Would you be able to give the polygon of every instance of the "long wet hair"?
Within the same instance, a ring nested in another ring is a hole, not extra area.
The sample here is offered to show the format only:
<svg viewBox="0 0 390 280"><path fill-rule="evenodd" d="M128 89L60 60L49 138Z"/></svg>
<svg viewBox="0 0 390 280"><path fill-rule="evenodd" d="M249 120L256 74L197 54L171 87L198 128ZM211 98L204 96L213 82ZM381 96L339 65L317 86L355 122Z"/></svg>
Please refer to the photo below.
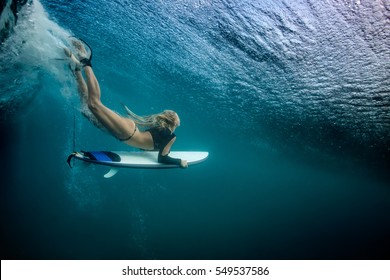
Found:
<svg viewBox="0 0 390 280"><path fill-rule="evenodd" d="M140 116L131 111L127 106L123 105L128 115L137 125L150 128L155 127L165 128L169 128L172 132L177 125L177 113L171 110L165 110L162 112L155 114L144 116Z"/></svg>

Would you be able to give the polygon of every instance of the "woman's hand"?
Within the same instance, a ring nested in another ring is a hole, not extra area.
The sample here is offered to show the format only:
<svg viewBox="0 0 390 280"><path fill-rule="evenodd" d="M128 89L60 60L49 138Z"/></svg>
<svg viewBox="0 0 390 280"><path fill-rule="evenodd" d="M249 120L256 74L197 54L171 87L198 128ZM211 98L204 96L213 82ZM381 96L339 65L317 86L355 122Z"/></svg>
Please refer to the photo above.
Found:
<svg viewBox="0 0 390 280"><path fill-rule="evenodd" d="M181 160L180 165L182 168L187 168L188 166L187 160Z"/></svg>

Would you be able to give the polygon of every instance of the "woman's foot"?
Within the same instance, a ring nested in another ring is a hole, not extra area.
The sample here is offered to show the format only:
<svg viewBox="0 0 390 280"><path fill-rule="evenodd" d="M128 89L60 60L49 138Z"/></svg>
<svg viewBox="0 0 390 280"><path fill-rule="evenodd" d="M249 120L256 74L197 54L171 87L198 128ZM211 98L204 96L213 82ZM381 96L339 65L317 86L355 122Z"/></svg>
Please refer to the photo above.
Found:
<svg viewBox="0 0 390 280"><path fill-rule="evenodd" d="M87 66L88 66L92 67L91 63L92 55L92 51L87 43L84 41L83 40L74 38L73 40L72 38L72 44L75 48L77 52L77 56L79 61L82 66L82 67ZM90 49L90 53L88 56L88 53L85 47L86 46Z"/></svg>
<svg viewBox="0 0 390 280"><path fill-rule="evenodd" d="M82 42L76 39L72 39L72 44L75 48L77 52L78 59L80 62L85 59L89 59L87 57L87 52Z"/></svg>
<svg viewBox="0 0 390 280"><path fill-rule="evenodd" d="M73 71L80 71L82 67L82 65L81 63L70 50L71 49L65 48L64 47L64 51L65 55L69 58L70 62L69 63L69 68Z"/></svg>
<svg viewBox="0 0 390 280"><path fill-rule="evenodd" d="M72 54L72 51L68 48L64 48L64 51L67 57L69 57L70 61L69 67L74 71L79 71L85 66L91 66L92 53L91 53L89 58L88 59L88 54L85 48L83 43L87 44L85 42L74 38L71 42L74 48L74 52Z"/></svg>

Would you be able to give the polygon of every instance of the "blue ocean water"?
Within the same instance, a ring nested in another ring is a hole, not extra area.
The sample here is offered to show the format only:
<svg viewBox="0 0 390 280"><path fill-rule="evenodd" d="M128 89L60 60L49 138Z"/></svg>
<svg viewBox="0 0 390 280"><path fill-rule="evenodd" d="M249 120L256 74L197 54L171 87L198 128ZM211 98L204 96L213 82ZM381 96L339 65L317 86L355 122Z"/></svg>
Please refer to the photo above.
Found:
<svg viewBox="0 0 390 280"><path fill-rule="evenodd" d="M142 1L133 0L97 1L34 1L21 9L13 34L1 45L0 60L1 156L1 210L2 216L1 259L388 259L390 250L390 167L390 56L389 1L347 1L177 0ZM182 122L174 150L208 150L211 156L205 163L182 170L122 170L111 179L104 179L105 167L79 164L70 170L65 159L74 150L134 150L93 126L81 114L76 85L63 57L63 49L72 34L83 39L93 47L93 67L101 86L103 103L123 114L122 102L141 115L172 109L178 112Z"/></svg>

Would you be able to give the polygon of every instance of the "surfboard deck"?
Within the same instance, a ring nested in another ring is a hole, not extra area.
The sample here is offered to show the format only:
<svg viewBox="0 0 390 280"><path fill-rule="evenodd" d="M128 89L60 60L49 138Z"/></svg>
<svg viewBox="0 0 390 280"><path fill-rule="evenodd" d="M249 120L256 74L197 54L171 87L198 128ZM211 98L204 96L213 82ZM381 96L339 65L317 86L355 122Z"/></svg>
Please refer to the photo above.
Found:
<svg viewBox="0 0 390 280"><path fill-rule="evenodd" d="M69 166L71 158L73 158L90 163L104 165L111 167L111 170L103 177L108 178L113 176L118 172L119 168L147 168L152 169L175 168L181 167L176 165L158 163L158 151L88 151L90 152L81 151L72 153L68 158ZM171 151L169 154L170 157L183 159L187 160L189 166L190 165L199 164L207 159L209 152L180 151Z"/></svg>

